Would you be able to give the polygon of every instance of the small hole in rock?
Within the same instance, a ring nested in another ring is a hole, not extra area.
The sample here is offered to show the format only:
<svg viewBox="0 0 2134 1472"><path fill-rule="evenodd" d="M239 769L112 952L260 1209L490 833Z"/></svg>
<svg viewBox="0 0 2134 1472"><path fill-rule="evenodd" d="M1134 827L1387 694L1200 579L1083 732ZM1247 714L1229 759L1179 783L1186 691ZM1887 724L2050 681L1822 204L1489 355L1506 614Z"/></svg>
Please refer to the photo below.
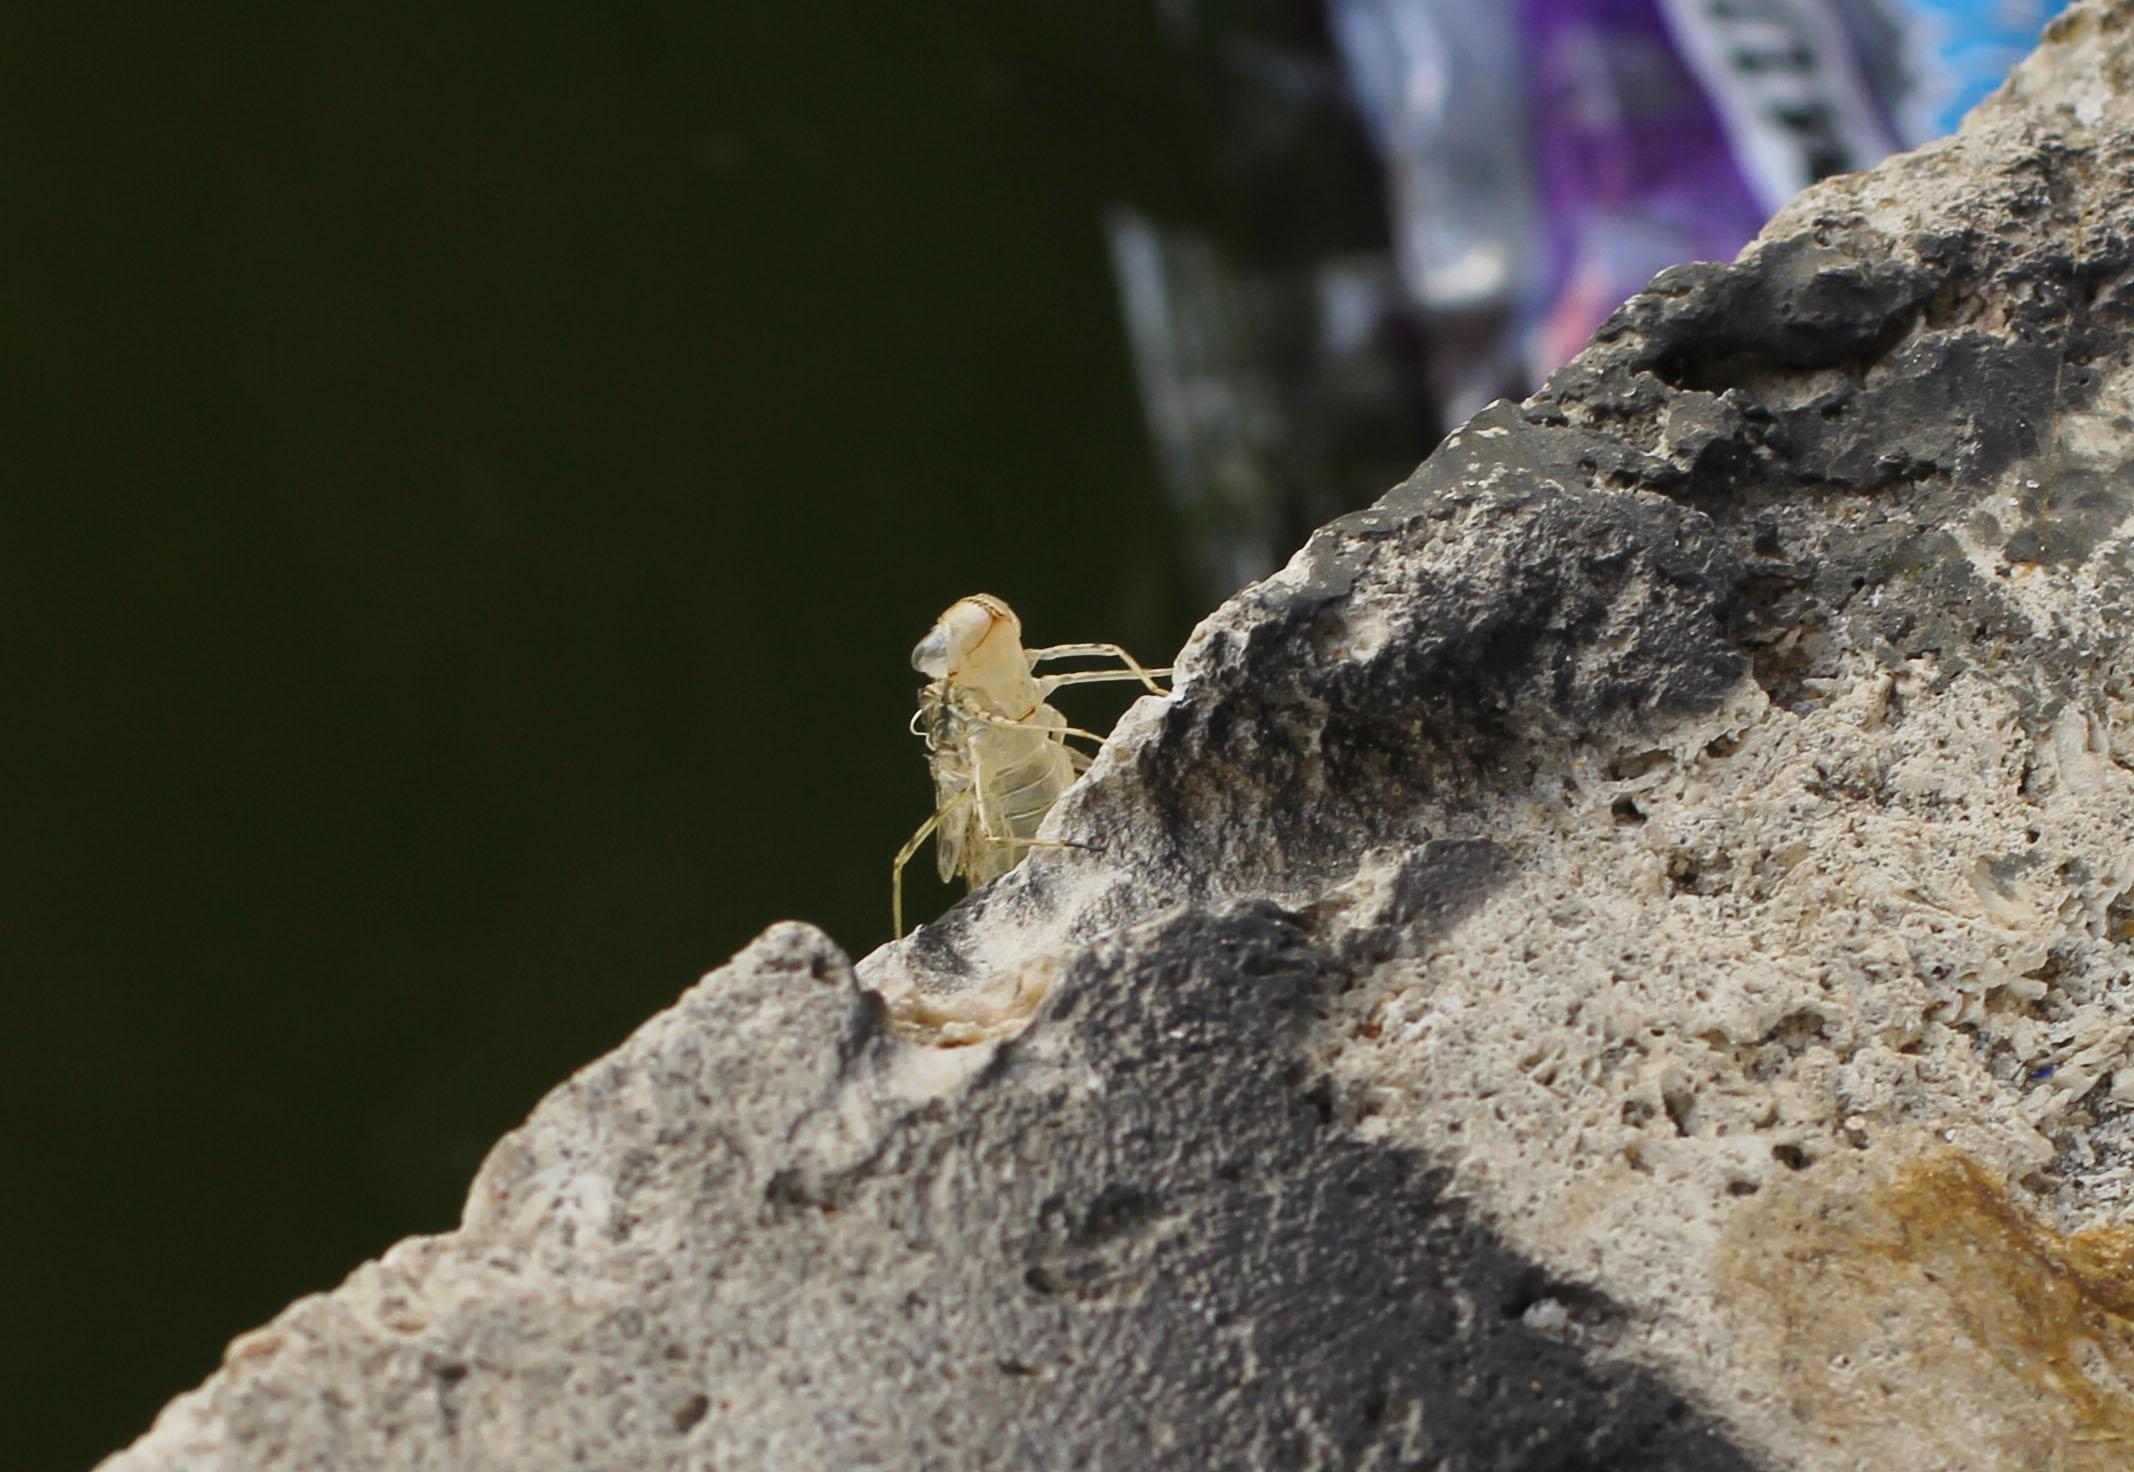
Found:
<svg viewBox="0 0 2134 1472"><path fill-rule="evenodd" d="M1633 780L1645 775L1667 764L1671 759L1667 751L1649 750L1644 752L1627 754L1617 757L1607 765L1606 774L1610 780L1621 781Z"/></svg>
<svg viewBox="0 0 2134 1472"><path fill-rule="evenodd" d="M1635 801L1628 796L1617 799L1610 808L1617 824L1631 826L1643 824L1647 819Z"/></svg>
<svg viewBox="0 0 2134 1472"><path fill-rule="evenodd" d="M1771 1151L1773 1158L1790 1170L1797 1171L1806 1169L1811 1163L1811 1158L1801 1146L1791 1143L1782 1143L1773 1146Z"/></svg>
<svg viewBox="0 0 2134 1472"><path fill-rule="evenodd" d="M1679 1135L1687 1137L1694 1133L1695 1096L1688 1087L1676 1084L1663 1086L1662 1099L1664 1109Z"/></svg>
<svg viewBox="0 0 2134 1472"><path fill-rule="evenodd" d="M2134 939L2134 892L2120 895L2108 905L2106 915L2106 936L2114 945Z"/></svg>
<svg viewBox="0 0 2134 1472"><path fill-rule="evenodd" d="M1551 1296L1549 1282L1539 1272L1530 1270L1522 1273L1507 1286L1507 1291L1499 1306L1501 1315L1508 1320L1521 1318L1538 1303Z"/></svg>

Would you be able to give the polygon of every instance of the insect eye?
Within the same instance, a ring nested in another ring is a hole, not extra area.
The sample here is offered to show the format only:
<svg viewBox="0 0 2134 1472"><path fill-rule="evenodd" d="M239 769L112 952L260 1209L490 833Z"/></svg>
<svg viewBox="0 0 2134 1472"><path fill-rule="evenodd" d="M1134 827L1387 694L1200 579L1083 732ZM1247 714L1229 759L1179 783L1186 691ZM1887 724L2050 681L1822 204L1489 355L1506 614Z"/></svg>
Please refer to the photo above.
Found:
<svg viewBox="0 0 2134 1472"><path fill-rule="evenodd" d="M945 623L937 623L913 651L911 662L916 671L937 679L945 678L950 670L949 631Z"/></svg>

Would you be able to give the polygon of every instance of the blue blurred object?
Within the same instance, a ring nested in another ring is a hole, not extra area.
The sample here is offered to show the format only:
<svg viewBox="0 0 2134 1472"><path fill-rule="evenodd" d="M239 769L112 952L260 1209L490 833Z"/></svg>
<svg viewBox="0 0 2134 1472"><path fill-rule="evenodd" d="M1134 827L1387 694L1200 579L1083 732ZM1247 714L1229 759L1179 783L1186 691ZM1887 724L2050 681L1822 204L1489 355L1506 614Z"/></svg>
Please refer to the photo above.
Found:
<svg viewBox="0 0 2134 1472"><path fill-rule="evenodd" d="M1690 259L1730 259L1776 209L1817 178L1870 167L1889 153L1945 133L2021 59L2065 0L1527 0L1497 7L1464 0L1325 0L1359 114L1383 161L1393 255L1421 313L1469 312L1485 302L1506 308L1505 341L1486 362L1519 361L1536 382L1580 348L1602 320L1662 268ZM1453 421L1479 405L1458 399L1444 407Z"/></svg>
<svg viewBox="0 0 2134 1472"><path fill-rule="evenodd" d="M1273 567L1304 529L1383 490L1388 466L1421 458L1438 432L1504 394L1525 393L1581 348L1604 320L1661 269L1689 260L1730 260L1802 187L1944 134L2026 54L2064 0L1323 0L1317 7L1266 0L1160 0L1173 39L1196 55L1220 142L1217 172L1243 199L1226 224L1173 222L1120 206L1107 227L1152 440L1210 597ZM1340 234L1359 214L1371 217L1375 241ZM1376 163L1376 187L1349 168L1357 151Z"/></svg>
<svg viewBox="0 0 2134 1472"><path fill-rule="evenodd" d="M1886 8L1896 12L1902 39L1903 91L1892 99L1901 137L1908 147L1955 130L1964 115L1988 94L2036 44L2047 22L2066 6L2067 0L1880 0Z"/></svg>

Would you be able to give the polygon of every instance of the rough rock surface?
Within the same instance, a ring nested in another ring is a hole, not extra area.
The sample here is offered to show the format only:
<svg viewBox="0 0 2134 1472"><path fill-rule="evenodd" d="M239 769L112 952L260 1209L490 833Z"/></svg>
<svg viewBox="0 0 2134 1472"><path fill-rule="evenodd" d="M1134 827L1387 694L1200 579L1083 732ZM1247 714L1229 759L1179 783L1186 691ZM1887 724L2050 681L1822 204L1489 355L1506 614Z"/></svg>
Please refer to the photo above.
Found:
<svg viewBox="0 0 2134 1472"><path fill-rule="evenodd" d="M1666 272L1533 400L1486 411L1374 509L1340 521L1195 633L1172 697L1140 702L1053 827L1099 849L1047 852L855 972L819 933L782 925L553 1096L491 1155L456 1233L408 1242L253 1334L108 1472L457 1468L974 1467L2097 1469L2134 1465L2134 528L2134 235L2134 0L2079 6L1961 136L1803 195L1739 262Z"/></svg>

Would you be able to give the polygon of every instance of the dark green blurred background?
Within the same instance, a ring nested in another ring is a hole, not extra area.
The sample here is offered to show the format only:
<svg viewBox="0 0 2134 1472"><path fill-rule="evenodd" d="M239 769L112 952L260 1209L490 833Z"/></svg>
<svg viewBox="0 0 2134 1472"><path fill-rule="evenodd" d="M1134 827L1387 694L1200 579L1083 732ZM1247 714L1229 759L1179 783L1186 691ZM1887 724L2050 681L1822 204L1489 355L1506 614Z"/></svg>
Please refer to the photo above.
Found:
<svg viewBox="0 0 2134 1472"><path fill-rule="evenodd" d="M1179 217L1220 215L1209 150L1144 3L561 3L290 6L194 1L0 9L0 400L7 791L4 1322L13 1354L0 1460L11 1472L84 1467L141 1432L162 1402L211 1371L226 1340L407 1234L448 1229L484 1148L557 1083L778 917L813 919L857 955L886 938L888 857L927 809L907 652L943 604L979 587L1012 599L1036 640L1115 639L1164 659L1196 617L1156 492L1098 224L1114 199Z"/></svg>

